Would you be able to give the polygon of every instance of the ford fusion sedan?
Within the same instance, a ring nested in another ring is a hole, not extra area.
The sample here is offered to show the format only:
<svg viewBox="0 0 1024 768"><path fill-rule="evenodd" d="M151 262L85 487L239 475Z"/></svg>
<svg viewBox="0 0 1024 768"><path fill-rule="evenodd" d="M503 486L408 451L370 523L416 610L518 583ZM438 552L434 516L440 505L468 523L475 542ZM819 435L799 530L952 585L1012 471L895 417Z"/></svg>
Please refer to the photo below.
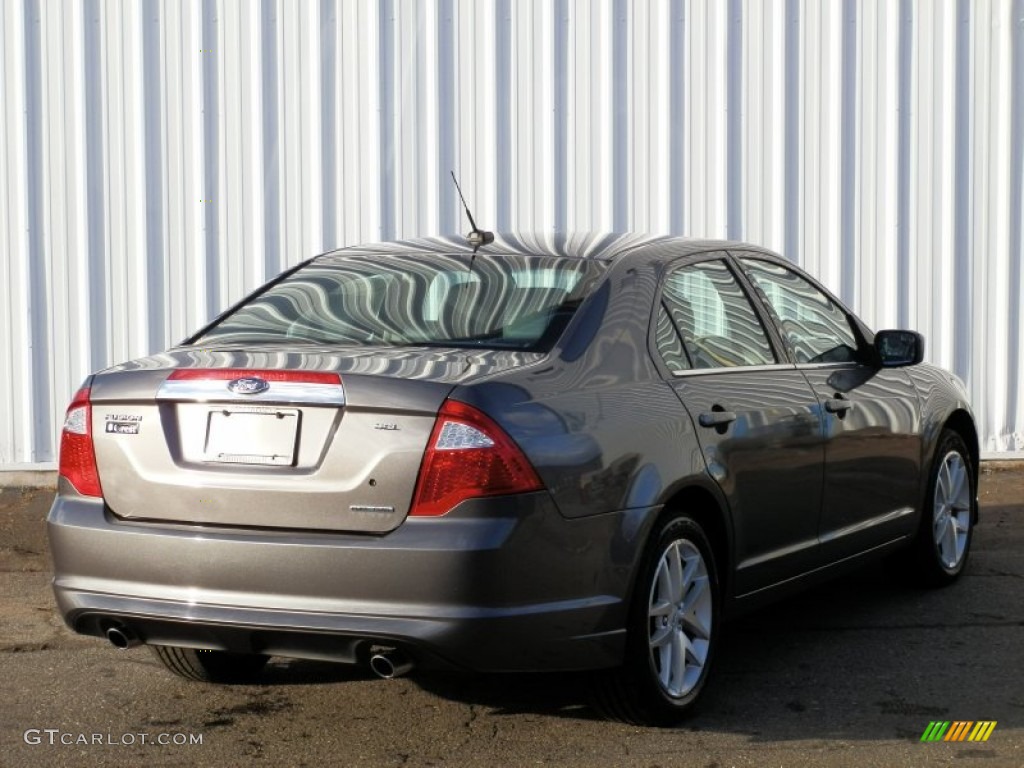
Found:
<svg viewBox="0 0 1024 768"><path fill-rule="evenodd" d="M882 556L925 585L948 585L964 571L977 514L978 439L965 388L952 374L922 362L924 340L913 331L872 331L822 285L782 257L743 243L632 235L506 236L491 241L431 238L343 249L310 259L281 274L178 346L89 375L68 408L61 439L58 492L48 519L58 608L71 629L125 647L147 643L171 672L202 681L252 678L272 655L369 665L384 678L425 667L485 671L598 670L599 703L608 714L635 723L671 724L690 712L706 684L726 617Z"/></svg>

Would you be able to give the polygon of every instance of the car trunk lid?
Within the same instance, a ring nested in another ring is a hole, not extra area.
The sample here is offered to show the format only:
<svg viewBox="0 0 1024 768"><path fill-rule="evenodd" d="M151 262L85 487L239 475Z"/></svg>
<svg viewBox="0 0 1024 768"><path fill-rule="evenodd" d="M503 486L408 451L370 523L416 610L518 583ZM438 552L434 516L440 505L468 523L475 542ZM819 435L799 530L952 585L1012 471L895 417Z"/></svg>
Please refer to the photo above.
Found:
<svg viewBox="0 0 1024 768"><path fill-rule="evenodd" d="M283 353L272 350L200 350L184 348L110 369L92 379L91 395L94 448L105 501L114 514L124 519L227 526L383 533L398 527L408 513L420 465L439 407L456 384L540 357L526 353L408 349L379 351Z"/></svg>

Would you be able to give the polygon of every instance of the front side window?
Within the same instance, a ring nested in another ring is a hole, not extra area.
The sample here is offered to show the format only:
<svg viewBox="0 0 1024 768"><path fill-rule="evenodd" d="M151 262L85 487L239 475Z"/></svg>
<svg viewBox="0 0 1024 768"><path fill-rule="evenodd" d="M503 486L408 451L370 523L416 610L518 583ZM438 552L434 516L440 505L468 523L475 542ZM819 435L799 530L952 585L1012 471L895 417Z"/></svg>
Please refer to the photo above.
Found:
<svg viewBox="0 0 1024 768"><path fill-rule="evenodd" d="M767 261L756 259L740 259L746 272L761 291L779 319L783 333L792 348L797 363L834 363L855 361L857 352L857 343L846 313L830 297L794 271Z"/></svg>
<svg viewBox="0 0 1024 768"><path fill-rule="evenodd" d="M577 308L596 286L606 269L606 263L592 260L546 257L478 255L476 259L460 255L409 255L389 256L327 256L315 260L241 306L191 343L302 344L361 346L443 346L545 350L555 342Z"/></svg>
<svg viewBox="0 0 1024 768"><path fill-rule="evenodd" d="M664 307L681 339L691 366L696 369L774 364L776 360L765 332L748 298L725 262L716 260L680 267L671 272L665 280L662 298Z"/></svg>

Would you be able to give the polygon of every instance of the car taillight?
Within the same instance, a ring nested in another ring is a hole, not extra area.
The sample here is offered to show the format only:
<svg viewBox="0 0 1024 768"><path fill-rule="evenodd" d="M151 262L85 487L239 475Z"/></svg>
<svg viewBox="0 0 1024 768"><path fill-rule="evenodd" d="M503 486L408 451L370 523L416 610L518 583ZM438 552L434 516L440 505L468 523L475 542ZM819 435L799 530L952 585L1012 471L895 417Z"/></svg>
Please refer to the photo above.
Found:
<svg viewBox="0 0 1024 768"><path fill-rule="evenodd" d="M102 493L92 439L90 387L82 387L75 395L67 410L61 436L59 459L59 474L70 482L79 493L86 496L102 497Z"/></svg>
<svg viewBox="0 0 1024 768"><path fill-rule="evenodd" d="M464 403L448 400L440 410L423 459L410 512L412 516L441 516L462 501L472 498L520 493L541 490L543 485L527 458L507 434L492 420L477 409Z"/></svg>

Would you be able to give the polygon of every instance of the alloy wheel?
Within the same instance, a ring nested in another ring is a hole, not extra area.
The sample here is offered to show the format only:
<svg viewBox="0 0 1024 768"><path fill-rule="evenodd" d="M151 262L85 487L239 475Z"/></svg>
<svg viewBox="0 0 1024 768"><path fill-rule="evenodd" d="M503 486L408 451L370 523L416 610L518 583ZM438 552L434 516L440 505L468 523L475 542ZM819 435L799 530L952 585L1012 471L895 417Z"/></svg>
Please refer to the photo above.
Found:
<svg viewBox="0 0 1024 768"><path fill-rule="evenodd" d="M659 559L652 582L649 599L648 621L650 660L662 690L671 697L679 698L688 694L700 681L709 652L712 627L713 599L707 566L698 548L687 539L677 539L668 545Z"/></svg>
<svg viewBox="0 0 1024 768"><path fill-rule="evenodd" d="M950 569L956 568L964 556L969 531L971 507L970 500L970 481L967 468L961 455L956 451L950 451L944 457L940 465L935 485L933 505L933 536L939 558L945 568Z"/></svg>

